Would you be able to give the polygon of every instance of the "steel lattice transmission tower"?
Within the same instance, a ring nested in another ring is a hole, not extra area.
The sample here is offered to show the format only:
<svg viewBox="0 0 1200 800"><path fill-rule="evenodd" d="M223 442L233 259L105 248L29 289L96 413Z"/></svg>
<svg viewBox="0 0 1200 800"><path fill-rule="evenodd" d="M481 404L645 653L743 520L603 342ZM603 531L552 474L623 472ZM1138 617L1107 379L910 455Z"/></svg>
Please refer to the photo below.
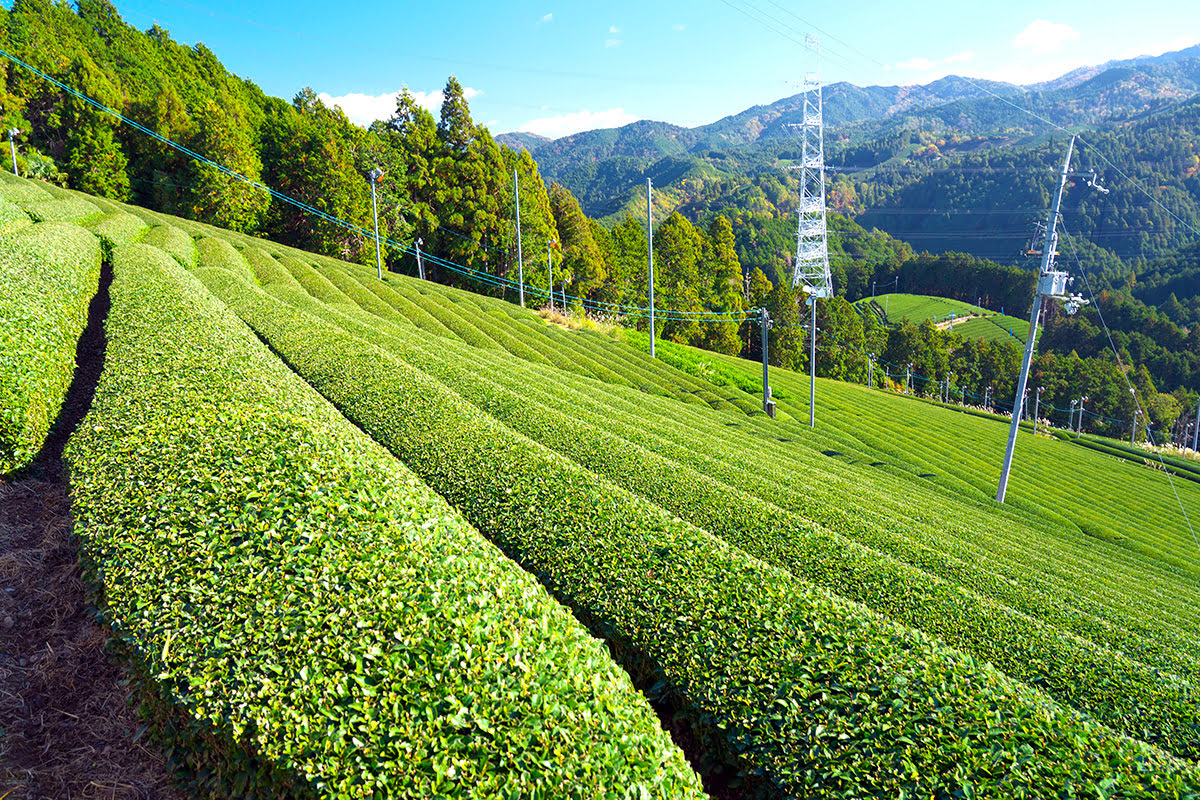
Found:
<svg viewBox="0 0 1200 800"><path fill-rule="evenodd" d="M815 378L816 300L833 296L828 253L824 162L822 93L820 77L820 47L818 38L810 34L806 38L806 45L818 55L818 73L806 77L801 89L804 97L802 123L798 126L801 130L802 144L798 217L797 250L792 282L793 288L801 288L806 295L810 311L810 427L815 427Z"/></svg>
<svg viewBox="0 0 1200 800"><path fill-rule="evenodd" d="M800 288L812 298L826 298L832 296L832 285L829 265L827 233L823 135L822 89L819 77L807 76L804 83L803 121L800 125L802 140L802 155L800 169L800 196L798 216L797 253L792 282L794 288Z"/></svg>

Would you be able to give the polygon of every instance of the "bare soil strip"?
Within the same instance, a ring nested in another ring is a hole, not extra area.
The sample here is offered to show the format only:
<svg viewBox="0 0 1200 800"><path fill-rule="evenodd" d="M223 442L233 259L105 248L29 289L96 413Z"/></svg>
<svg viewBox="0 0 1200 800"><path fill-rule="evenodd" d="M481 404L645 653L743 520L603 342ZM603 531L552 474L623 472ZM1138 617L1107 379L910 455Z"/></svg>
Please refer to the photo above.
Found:
<svg viewBox="0 0 1200 800"><path fill-rule="evenodd" d="M107 314L110 273L106 267L100 291L90 307L89 323L78 345L76 375L62 412L40 456L23 477L0 485L0 799L27 800L46 798L175 800L182 797L169 783L165 759L147 739L120 669L106 656L107 633L91 620L73 538L69 494L62 463L63 446L89 407L104 360L103 321Z"/></svg>

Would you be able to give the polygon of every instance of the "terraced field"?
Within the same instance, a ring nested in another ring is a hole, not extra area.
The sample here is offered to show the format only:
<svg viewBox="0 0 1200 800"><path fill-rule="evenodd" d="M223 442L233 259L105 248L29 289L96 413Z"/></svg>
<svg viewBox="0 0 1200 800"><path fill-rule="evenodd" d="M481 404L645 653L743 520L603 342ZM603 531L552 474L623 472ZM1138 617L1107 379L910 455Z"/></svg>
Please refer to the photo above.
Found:
<svg viewBox="0 0 1200 800"><path fill-rule="evenodd" d="M710 788L726 796L1185 797L1200 791L1200 588L1196 554L1163 473L1050 438L1023 436L1006 508L990 501L1006 428L998 421L842 383L819 382L819 429L807 429L806 378L775 371L781 420L759 413L752 364L662 343L662 360L602 333L564 330L506 302L374 271L136 209L101 203L76 220L96 231L114 268L109 360L93 409L69 451L83 547L105 589L104 617L129 646L145 688L190 722L179 735L200 775L249 775L260 792L336 796L688 796L700 785L629 682L650 695ZM45 203L28 183L0 185L17 206ZM1200 485L1177 481L1184 505L1194 508ZM608 646L606 656L576 626L562 606ZM74 215L85 198L53 197ZM523 779L502 791L501 774Z"/></svg>
<svg viewBox="0 0 1200 800"><path fill-rule="evenodd" d="M951 330L966 339L984 339L990 341L1015 338L1023 342L1028 333L1028 320L1015 317L953 299L922 295L894 293L859 300L854 303L860 314L872 313L882 324L898 324L905 320L918 324L929 318L942 329Z"/></svg>

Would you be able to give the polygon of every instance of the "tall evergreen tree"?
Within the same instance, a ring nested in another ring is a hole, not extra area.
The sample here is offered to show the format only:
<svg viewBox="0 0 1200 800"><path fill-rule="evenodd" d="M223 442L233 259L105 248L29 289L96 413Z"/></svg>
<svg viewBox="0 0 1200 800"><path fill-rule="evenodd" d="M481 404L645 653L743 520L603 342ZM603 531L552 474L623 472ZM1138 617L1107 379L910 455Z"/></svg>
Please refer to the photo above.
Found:
<svg viewBox="0 0 1200 800"><path fill-rule="evenodd" d="M270 204L269 194L206 163L195 161L191 166L192 175L189 210L194 218L204 222L242 232L253 232L260 228ZM209 100L196 114L194 149L207 158L257 183L261 178L261 166L250 131L243 122L227 113L225 104Z"/></svg>
<svg viewBox="0 0 1200 800"><path fill-rule="evenodd" d="M663 330L663 337L682 343L699 343L702 336L702 325L685 315L702 311L700 268L705 249L704 237L691 222L676 211L658 227L654 237L656 302L668 315Z"/></svg>
<svg viewBox="0 0 1200 800"><path fill-rule="evenodd" d="M565 280L570 284L569 294L590 298L606 276L601 252L593 236L589 222L581 210L578 203L571 193L557 182L549 186L548 195L562 246L562 260L563 276L559 283Z"/></svg>
<svg viewBox="0 0 1200 800"><path fill-rule="evenodd" d="M738 334L739 323L736 319L742 315L745 307L741 283L742 270L736 252L732 227L727 217L718 214L710 223L704 268L707 292L705 303L712 312L728 315L731 319L727 322L706 321L701 334L701 346L714 351L729 354L737 354L742 347Z"/></svg>
<svg viewBox="0 0 1200 800"><path fill-rule="evenodd" d="M63 123L66 129L66 159L65 168L74 189L118 200L127 200L130 194L130 186L127 171L127 159L114 134L114 129L117 123L114 118L71 94L63 99ZM67 83L94 100L118 111L122 110L121 98L114 86L88 56L73 59L66 75Z"/></svg>

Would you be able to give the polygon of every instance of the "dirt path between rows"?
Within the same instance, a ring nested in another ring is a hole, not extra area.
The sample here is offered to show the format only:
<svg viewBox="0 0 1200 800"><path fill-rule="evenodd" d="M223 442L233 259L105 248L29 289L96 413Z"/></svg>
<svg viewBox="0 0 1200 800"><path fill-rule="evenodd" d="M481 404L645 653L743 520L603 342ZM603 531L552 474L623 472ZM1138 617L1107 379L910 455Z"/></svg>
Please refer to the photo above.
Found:
<svg viewBox="0 0 1200 800"><path fill-rule="evenodd" d="M184 797L169 786L165 758L148 741L119 669L106 655L107 633L91 620L72 532L69 493L62 466L63 446L89 406L104 362L103 318L107 315L109 275L107 269L78 349L76 375L62 413L34 466L20 479L0 485L0 797L4 800L39 800L43 798L127 800L177 800Z"/></svg>
<svg viewBox="0 0 1200 800"><path fill-rule="evenodd" d="M940 330L945 330L954 325L965 322L972 319L980 318L984 318L989 315L979 314L971 314L969 315L956 316L953 320L949 319L935 323L935 327Z"/></svg>

